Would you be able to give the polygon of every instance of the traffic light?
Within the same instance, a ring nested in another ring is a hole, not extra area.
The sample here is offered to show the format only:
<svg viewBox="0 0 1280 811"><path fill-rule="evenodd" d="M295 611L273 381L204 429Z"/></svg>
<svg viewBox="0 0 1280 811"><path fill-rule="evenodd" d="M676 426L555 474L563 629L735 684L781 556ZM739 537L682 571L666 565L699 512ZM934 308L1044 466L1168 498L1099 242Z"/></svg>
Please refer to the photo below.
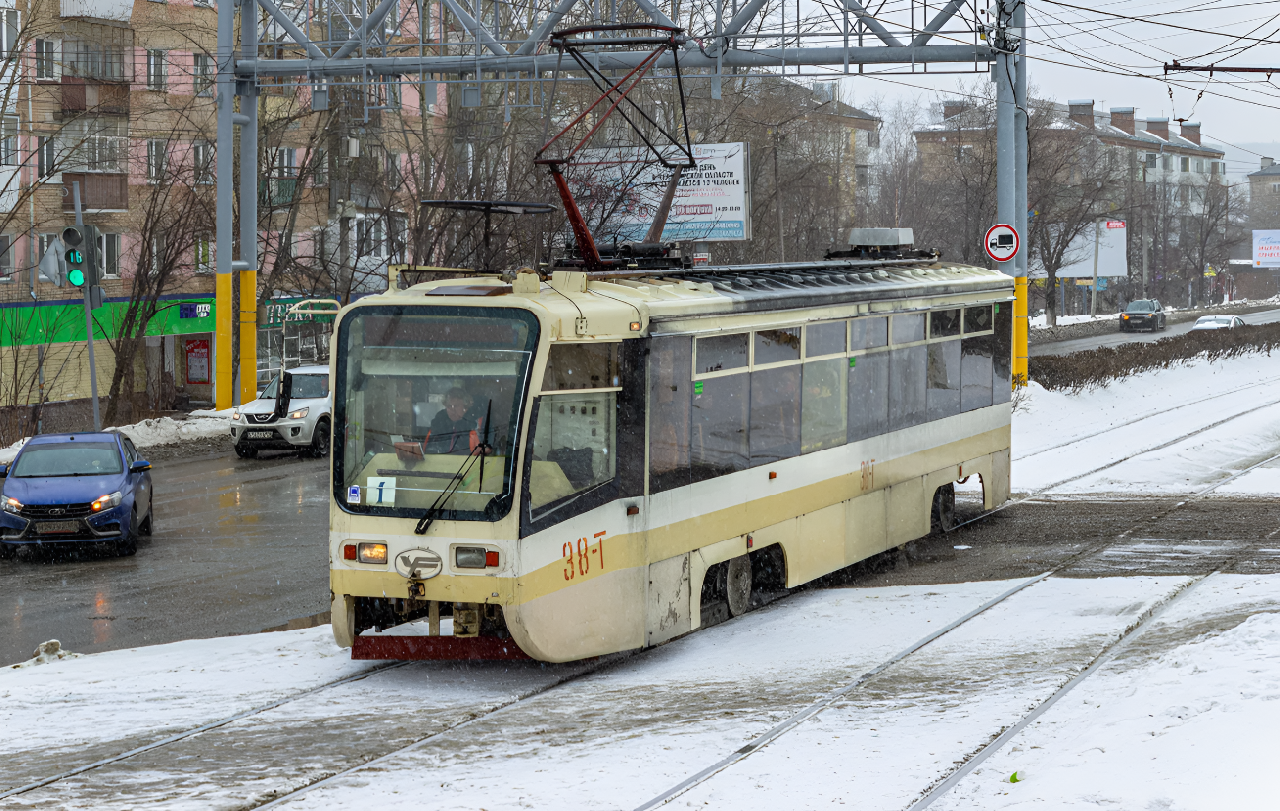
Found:
<svg viewBox="0 0 1280 811"><path fill-rule="evenodd" d="M63 228L61 240L65 248L64 258L67 270L67 280L75 287L80 288L91 287L99 283L97 253L98 231L94 225L74 225Z"/></svg>

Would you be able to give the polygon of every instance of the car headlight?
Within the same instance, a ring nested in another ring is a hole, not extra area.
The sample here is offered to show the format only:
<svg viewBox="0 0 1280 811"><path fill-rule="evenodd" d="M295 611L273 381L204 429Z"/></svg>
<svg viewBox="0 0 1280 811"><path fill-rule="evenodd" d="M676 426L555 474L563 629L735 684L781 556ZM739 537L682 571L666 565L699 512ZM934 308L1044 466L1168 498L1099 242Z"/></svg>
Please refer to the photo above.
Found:
<svg viewBox="0 0 1280 811"><path fill-rule="evenodd" d="M238 410L234 410L230 418L234 421L238 421L240 418L240 413Z"/></svg>
<svg viewBox="0 0 1280 811"><path fill-rule="evenodd" d="M109 495L101 496L92 503L91 508L93 512L99 512L105 509L109 509L119 505L123 499L122 492L118 491Z"/></svg>
<svg viewBox="0 0 1280 811"><path fill-rule="evenodd" d="M24 505L17 500L11 497L3 499L3 509L8 512L15 514L19 514L23 508Z"/></svg>
<svg viewBox="0 0 1280 811"><path fill-rule="evenodd" d="M290 413L289 417L292 419L301 419L307 416L309 412L309 407L305 407L294 411Z"/></svg>

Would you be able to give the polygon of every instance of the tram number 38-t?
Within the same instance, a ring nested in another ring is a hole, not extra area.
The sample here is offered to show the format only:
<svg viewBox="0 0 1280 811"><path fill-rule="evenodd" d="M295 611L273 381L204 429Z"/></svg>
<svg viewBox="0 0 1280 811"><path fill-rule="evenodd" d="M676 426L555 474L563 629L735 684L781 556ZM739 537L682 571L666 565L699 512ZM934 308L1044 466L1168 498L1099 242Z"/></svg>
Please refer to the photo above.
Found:
<svg viewBox="0 0 1280 811"><path fill-rule="evenodd" d="M603 547L603 539L607 532L602 531L594 534L593 538L598 539L593 547L586 537L580 538L575 542L565 542L562 547L562 554L565 561L564 578L567 581L573 580L576 575L586 576L590 572L591 566L591 554L596 555L599 569L603 571L605 567Z"/></svg>

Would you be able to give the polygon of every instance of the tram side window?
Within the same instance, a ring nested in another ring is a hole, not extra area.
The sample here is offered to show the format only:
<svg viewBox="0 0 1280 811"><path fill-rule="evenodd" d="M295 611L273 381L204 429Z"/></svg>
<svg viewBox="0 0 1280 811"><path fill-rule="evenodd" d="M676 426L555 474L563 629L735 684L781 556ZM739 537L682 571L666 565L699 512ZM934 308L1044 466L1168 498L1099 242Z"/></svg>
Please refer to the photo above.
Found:
<svg viewBox="0 0 1280 811"><path fill-rule="evenodd" d="M806 362L803 367L801 452L806 453L842 445L847 440L847 380L849 360L844 357ZM811 339L808 346L814 346Z"/></svg>
<svg viewBox="0 0 1280 811"><path fill-rule="evenodd" d="M928 344L927 403L928 420L942 419L961 413L961 342L957 340L947 340L942 342ZM959 325L958 310L956 311L955 327L958 333Z"/></svg>
<svg viewBox="0 0 1280 811"><path fill-rule="evenodd" d="M751 373L750 462L752 467L772 463L799 455L801 427L801 365L796 365L756 370ZM798 357L799 351L798 344L795 351Z"/></svg>
<svg viewBox="0 0 1280 811"><path fill-rule="evenodd" d="M600 343L562 344L556 343L551 349L542 387L543 391L564 391L578 389L600 389L620 386L619 367L619 343Z"/></svg>
<svg viewBox="0 0 1280 811"><path fill-rule="evenodd" d="M853 442L889 432L889 368L891 353L883 352L849 359L848 376L849 403L848 408L848 442Z"/></svg>
<svg viewBox="0 0 1280 811"><path fill-rule="evenodd" d="M994 325L993 368L993 402L997 404L1009 402L1011 398L1011 390L1012 316L1012 303L995 304Z"/></svg>
<svg viewBox="0 0 1280 811"><path fill-rule="evenodd" d="M857 318L850 322L850 339L849 348L854 351L877 348L887 345L888 331L887 317Z"/></svg>
<svg viewBox="0 0 1280 811"><path fill-rule="evenodd" d="M914 426L927 420L926 385L928 354L926 345L890 350L889 407L889 430L893 431Z"/></svg>
<svg viewBox="0 0 1280 811"><path fill-rule="evenodd" d="M690 458L691 480L697 482L747 469L749 465L748 430L748 409L750 376L744 373L712 378L694 382L692 389Z"/></svg>
<svg viewBox="0 0 1280 811"><path fill-rule="evenodd" d="M814 358L839 354L843 355L846 350L846 321L813 324L807 327L805 358Z"/></svg>
<svg viewBox="0 0 1280 811"><path fill-rule="evenodd" d="M992 405L992 389L989 385L993 378L992 360L994 339L992 335L970 335L993 329L993 310L991 304L978 307L965 308L963 317L965 336L962 341L961 372L961 411L967 411Z"/></svg>
<svg viewBox="0 0 1280 811"><path fill-rule="evenodd" d="M902 314L892 316L891 328L892 332L892 343L899 344L925 340L925 317L923 313L918 314Z"/></svg>
<svg viewBox="0 0 1280 811"><path fill-rule="evenodd" d="M540 520L560 510L566 510L579 497L614 479L616 472L617 391L570 394L542 395L534 430L529 487L530 520Z"/></svg>
<svg viewBox="0 0 1280 811"><path fill-rule="evenodd" d="M961 332L961 311L957 309L933 311L929 314L930 328L929 334L930 338L937 338L959 336Z"/></svg>
<svg viewBox="0 0 1280 811"><path fill-rule="evenodd" d="M701 374L738 369L745 369L748 364L748 333L711 336L697 339L697 372Z"/></svg>
<svg viewBox="0 0 1280 811"><path fill-rule="evenodd" d="M690 481L690 428L692 348L692 338L687 335L652 339L650 359L649 420L649 493L658 493L688 485Z"/></svg>

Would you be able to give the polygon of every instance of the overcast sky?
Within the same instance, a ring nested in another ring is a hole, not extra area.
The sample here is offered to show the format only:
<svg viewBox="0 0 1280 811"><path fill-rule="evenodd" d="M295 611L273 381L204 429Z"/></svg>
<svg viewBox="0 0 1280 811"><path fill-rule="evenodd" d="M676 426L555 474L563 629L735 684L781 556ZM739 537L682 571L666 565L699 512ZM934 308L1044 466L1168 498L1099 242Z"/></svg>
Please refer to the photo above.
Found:
<svg viewBox="0 0 1280 811"><path fill-rule="evenodd" d="M1220 142L1226 150L1230 174L1238 177L1258 168L1260 153L1280 159L1280 71L1273 82L1267 74L1187 73L1165 76L1162 65L1176 61L1186 65L1280 66L1280 0L1075 0L1071 2L1028 0L1029 81L1038 96L1065 103L1068 99L1093 98L1099 110L1125 106L1136 107L1138 117L1184 118L1201 122L1205 139ZM878 96L890 100L901 96L936 102L975 77L915 74L848 80L845 91L854 103ZM910 0L887 0L877 11L878 2L867 4L890 28L910 28ZM958 33L934 41L965 42Z"/></svg>

